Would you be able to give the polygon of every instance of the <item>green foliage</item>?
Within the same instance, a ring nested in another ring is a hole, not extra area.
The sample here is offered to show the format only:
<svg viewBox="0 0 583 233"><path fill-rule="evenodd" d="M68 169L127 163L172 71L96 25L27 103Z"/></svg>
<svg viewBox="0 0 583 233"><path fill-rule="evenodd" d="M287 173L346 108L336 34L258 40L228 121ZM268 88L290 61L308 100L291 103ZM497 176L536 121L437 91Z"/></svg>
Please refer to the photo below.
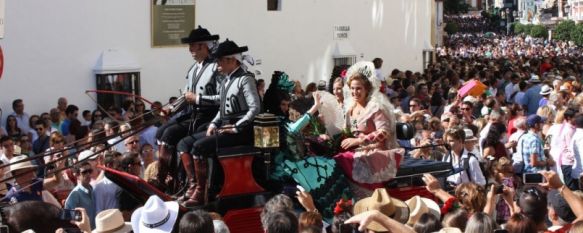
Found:
<svg viewBox="0 0 583 233"><path fill-rule="evenodd" d="M555 28L553 32L553 39L565 41L567 41L571 40L571 34L573 30L575 30L576 25L574 21L570 20L564 20L560 22L559 22Z"/></svg>
<svg viewBox="0 0 583 233"><path fill-rule="evenodd" d="M520 34L524 32L524 25L520 23L514 23L513 29L514 27L514 33L516 34Z"/></svg>
<svg viewBox="0 0 583 233"><path fill-rule="evenodd" d="M445 0L443 4L444 4L444 13L447 14L454 14L467 13L469 9L470 5L466 4L464 0Z"/></svg>
<svg viewBox="0 0 583 233"><path fill-rule="evenodd" d="M576 43L576 45L581 46L583 46L583 24L581 23L579 23L573 28L570 34L570 39Z"/></svg>
<svg viewBox="0 0 583 233"><path fill-rule="evenodd" d="M542 25L533 25L532 27L531 25L530 33L529 33L532 37L543 38L547 38L548 36L548 30Z"/></svg>
<svg viewBox="0 0 583 233"><path fill-rule="evenodd" d="M449 35L451 35L457 33L459 30L459 25L458 27L457 23L451 22L449 23L447 23L444 29Z"/></svg>

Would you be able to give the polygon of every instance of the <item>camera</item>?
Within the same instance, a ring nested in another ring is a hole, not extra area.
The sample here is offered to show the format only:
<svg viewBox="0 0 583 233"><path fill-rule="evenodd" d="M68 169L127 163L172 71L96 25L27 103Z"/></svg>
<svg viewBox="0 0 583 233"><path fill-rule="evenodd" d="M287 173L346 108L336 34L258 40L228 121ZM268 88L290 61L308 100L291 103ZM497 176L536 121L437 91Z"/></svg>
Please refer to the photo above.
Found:
<svg viewBox="0 0 583 233"><path fill-rule="evenodd" d="M502 194L504 189L504 185L496 185L494 191L495 194Z"/></svg>
<svg viewBox="0 0 583 233"><path fill-rule="evenodd" d="M81 221L82 219L82 215L80 211L79 210L69 209L64 209L60 211L59 218L62 220L71 221L69 220L77 221Z"/></svg>
<svg viewBox="0 0 583 233"><path fill-rule="evenodd" d="M524 173L523 176L523 183L526 184L536 184L543 183L544 181L544 177L541 175L543 174L535 173Z"/></svg>

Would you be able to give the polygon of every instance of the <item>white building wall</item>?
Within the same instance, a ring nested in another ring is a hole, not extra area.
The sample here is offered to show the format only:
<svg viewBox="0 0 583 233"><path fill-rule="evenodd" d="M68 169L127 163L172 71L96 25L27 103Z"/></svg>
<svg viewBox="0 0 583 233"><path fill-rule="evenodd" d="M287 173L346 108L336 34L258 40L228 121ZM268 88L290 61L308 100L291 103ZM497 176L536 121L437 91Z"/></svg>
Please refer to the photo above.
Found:
<svg viewBox="0 0 583 233"><path fill-rule="evenodd" d="M184 85L184 76L192 61L186 47L164 48L150 48L150 1L142 0L120 1L116 0L83 1L67 0L8 0L6 4L6 15L5 38L0 40L5 59L4 73L0 82L0 106L4 111L3 119L11 111L11 100L23 97L28 114L44 112L55 106L58 97L64 96L82 109L95 109L95 104L83 92L88 89L95 89L95 78L92 70L101 52L109 48L123 48L135 57L142 67L141 73L142 95L148 99L165 102L169 96L178 94L178 89ZM387 74L394 68L420 71L422 64L422 50L425 41L431 41L431 0L328 0L310 1L304 0L282 1L281 11L267 11L267 0L197 0L196 5L196 23L208 28L211 32L221 34L221 41L228 37L241 45L248 45L253 56L263 62L258 68L264 73L260 77L268 82L274 69L288 72L291 78L301 80L304 87L308 82L329 78L332 67L331 52L336 43L333 39L333 26L350 26L349 41L359 58L369 60L375 57L384 58L383 72Z"/></svg>

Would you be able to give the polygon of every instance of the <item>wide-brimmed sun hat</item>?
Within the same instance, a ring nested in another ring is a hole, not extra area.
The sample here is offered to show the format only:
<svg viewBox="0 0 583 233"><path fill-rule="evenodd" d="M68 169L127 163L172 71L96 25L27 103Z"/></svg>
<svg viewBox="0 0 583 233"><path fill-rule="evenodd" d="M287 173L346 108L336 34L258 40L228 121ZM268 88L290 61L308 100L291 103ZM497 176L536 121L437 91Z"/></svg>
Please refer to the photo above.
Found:
<svg viewBox="0 0 583 233"><path fill-rule="evenodd" d="M172 232L173 226L177 220L179 207L178 203L174 201L165 202L155 195L152 195L147 201L144 206L135 210L131 217L131 222L134 233L138 233L142 232L147 233L168 233Z"/></svg>
<svg viewBox="0 0 583 233"><path fill-rule="evenodd" d="M126 233L132 231L132 227L130 223L124 221L123 216L120 210L116 209L109 209L99 212L95 218L95 222L96 228L91 233Z"/></svg>
<svg viewBox="0 0 583 233"><path fill-rule="evenodd" d="M377 210L383 214L395 220L404 224L408 221L409 217L409 208L406 203L400 200L395 198L391 198L385 188L378 188L373 192L372 196L362 199L355 204L353 211L355 215L371 210ZM367 227L367 229L378 232L382 232L389 231L377 222L371 222Z"/></svg>
<svg viewBox="0 0 583 233"><path fill-rule="evenodd" d="M24 160L28 158L28 156L24 155L19 155L10 159L10 169L11 173L13 171L20 170L37 168L37 166L32 164L31 160L22 162Z"/></svg>
<svg viewBox="0 0 583 233"><path fill-rule="evenodd" d="M430 199L421 197L417 195L404 202L408 205L410 212L410 216L407 224L411 226L415 224L423 214L428 213L434 215L439 220L441 216L441 212L438 204L434 201Z"/></svg>

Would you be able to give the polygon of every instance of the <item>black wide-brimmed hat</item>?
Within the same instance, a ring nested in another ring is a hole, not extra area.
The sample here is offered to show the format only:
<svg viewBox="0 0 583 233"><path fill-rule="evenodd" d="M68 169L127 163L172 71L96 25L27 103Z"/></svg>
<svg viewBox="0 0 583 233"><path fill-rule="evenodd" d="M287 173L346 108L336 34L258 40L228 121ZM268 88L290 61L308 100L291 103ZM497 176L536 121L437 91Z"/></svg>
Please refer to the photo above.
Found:
<svg viewBox="0 0 583 233"><path fill-rule="evenodd" d="M248 47L246 46L239 47L235 42L231 41L229 39L225 39L227 40L219 44L218 48L214 54L212 55L217 58L226 56L236 54L242 53L248 51Z"/></svg>
<svg viewBox="0 0 583 233"><path fill-rule="evenodd" d="M189 36L187 37L182 38L181 41L183 43L190 43L206 41L214 41L219 39L219 35L211 35L209 31L207 29L203 28L199 25L198 28L194 29L190 32Z"/></svg>

